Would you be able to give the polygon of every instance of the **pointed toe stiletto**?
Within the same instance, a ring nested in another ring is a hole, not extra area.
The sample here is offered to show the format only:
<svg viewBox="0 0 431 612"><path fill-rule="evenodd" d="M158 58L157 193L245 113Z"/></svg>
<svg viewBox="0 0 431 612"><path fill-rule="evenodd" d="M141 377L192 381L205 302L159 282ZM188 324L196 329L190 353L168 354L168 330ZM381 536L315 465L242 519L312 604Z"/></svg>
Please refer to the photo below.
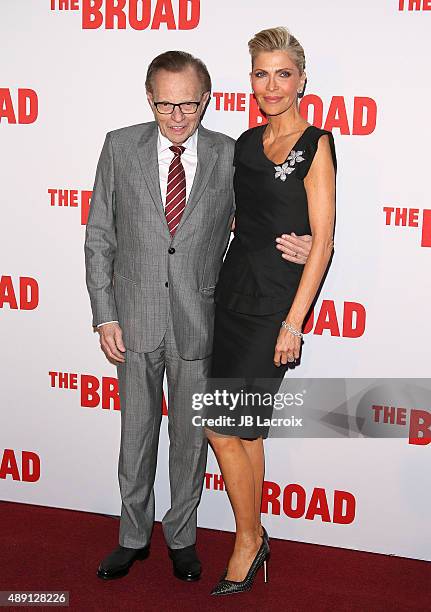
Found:
<svg viewBox="0 0 431 612"><path fill-rule="evenodd" d="M254 559L244 580L240 581L232 581L226 579L227 571L224 572L223 576L211 592L211 595L228 595L248 591L252 588L255 576L259 569L263 566L264 572L264 583L268 582L267 564L269 555L269 546L267 540L262 536L263 541Z"/></svg>

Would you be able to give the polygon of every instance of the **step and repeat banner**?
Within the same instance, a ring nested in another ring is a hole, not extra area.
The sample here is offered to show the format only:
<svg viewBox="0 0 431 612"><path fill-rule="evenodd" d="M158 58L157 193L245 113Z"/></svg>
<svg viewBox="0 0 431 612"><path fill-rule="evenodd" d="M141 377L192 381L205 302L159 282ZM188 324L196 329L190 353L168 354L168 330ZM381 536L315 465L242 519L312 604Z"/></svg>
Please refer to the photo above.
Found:
<svg viewBox="0 0 431 612"><path fill-rule="evenodd" d="M429 464L431 449L430 363L431 327L430 315L431 211L429 184L431 11L431 0L309 0L306 4L290 0L78 0L0 0L0 177L2 208L0 252L1 386L0 499L116 515L121 510L116 471L121 424L116 368L107 361L92 330L90 306L85 284L83 245L96 164L107 131L153 119L145 97L144 79L150 59L167 49L184 49L205 60L213 79L213 94L203 125L235 137L263 121L250 92L247 41L260 29L284 24L299 38L306 51L308 83L300 111L308 121L333 132L339 161L335 253L327 279L307 323L301 365L287 374L296 390L319 382L332 394L338 380L340 395L325 436L269 438L262 519L273 537L431 560ZM234 530L234 521L216 461L210 451L199 515L199 526ZM164 403L156 489L157 518L169 507L167 409ZM367 380L352 393L345 388L356 379Z"/></svg>

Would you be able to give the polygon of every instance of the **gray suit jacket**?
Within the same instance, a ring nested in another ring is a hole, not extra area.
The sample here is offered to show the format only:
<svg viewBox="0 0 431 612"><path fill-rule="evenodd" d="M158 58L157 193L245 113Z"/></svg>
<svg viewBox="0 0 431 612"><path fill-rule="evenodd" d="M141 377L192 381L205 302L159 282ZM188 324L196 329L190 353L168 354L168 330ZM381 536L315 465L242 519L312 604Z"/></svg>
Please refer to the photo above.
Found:
<svg viewBox="0 0 431 612"><path fill-rule="evenodd" d="M234 139L199 126L198 141L198 162L193 186L180 223L172 239L168 228L160 192L157 153L157 126L154 121L112 131L107 134L98 164L85 237L86 280L92 308L94 326L112 320L118 320L122 329L125 346L135 352L149 352L155 350L163 339L171 312L178 351L185 360L201 359L212 353L214 306L213 294L228 241L234 210L233 181L233 165Z"/></svg>

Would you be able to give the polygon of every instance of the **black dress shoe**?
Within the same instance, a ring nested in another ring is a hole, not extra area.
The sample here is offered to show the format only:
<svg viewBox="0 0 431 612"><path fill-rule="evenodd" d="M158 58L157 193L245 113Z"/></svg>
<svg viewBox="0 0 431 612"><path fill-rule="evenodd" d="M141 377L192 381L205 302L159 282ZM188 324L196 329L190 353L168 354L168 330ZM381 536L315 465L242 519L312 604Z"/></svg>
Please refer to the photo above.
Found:
<svg viewBox="0 0 431 612"><path fill-rule="evenodd" d="M101 563L97 571L97 576L102 579L108 580L122 577L126 575L133 564L137 560L142 560L147 558L149 553L149 544L146 547L137 549L128 548L120 546L107 556Z"/></svg>
<svg viewBox="0 0 431 612"><path fill-rule="evenodd" d="M197 581L201 576L202 567L195 550L195 544L181 549L169 549L169 556L173 562L173 574L178 578L185 581Z"/></svg>

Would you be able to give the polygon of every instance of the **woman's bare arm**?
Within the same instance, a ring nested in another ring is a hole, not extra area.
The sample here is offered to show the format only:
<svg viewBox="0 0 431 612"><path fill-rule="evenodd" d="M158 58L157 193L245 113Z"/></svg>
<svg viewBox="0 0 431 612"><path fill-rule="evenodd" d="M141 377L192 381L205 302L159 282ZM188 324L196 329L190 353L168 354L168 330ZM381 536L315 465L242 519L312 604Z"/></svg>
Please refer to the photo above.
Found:
<svg viewBox="0 0 431 612"><path fill-rule="evenodd" d="M300 327L315 297L330 259L333 248L333 238L335 214L335 174L328 136L324 135L319 139L317 151L307 175L304 180L308 203L308 210L311 230L313 238L312 247L303 271L302 277L294 300L288 316L287 321L296 327Z"/></svg>
<svg viewBox="0 0 431 612"><path fill-rule="evenodd" d="M328 136L324 135L319 140L317 150L311 166L304 181L308 202L308 210L311 230L313 238L311 250L304 268L299 286L290 310L285 320L299 331L302 326L306 315L315 297L330 259L333 248L333 236L335 216L335 171ZM301 340L282 327L278 337L274 357L276 365L299 358Z"/></svg>

